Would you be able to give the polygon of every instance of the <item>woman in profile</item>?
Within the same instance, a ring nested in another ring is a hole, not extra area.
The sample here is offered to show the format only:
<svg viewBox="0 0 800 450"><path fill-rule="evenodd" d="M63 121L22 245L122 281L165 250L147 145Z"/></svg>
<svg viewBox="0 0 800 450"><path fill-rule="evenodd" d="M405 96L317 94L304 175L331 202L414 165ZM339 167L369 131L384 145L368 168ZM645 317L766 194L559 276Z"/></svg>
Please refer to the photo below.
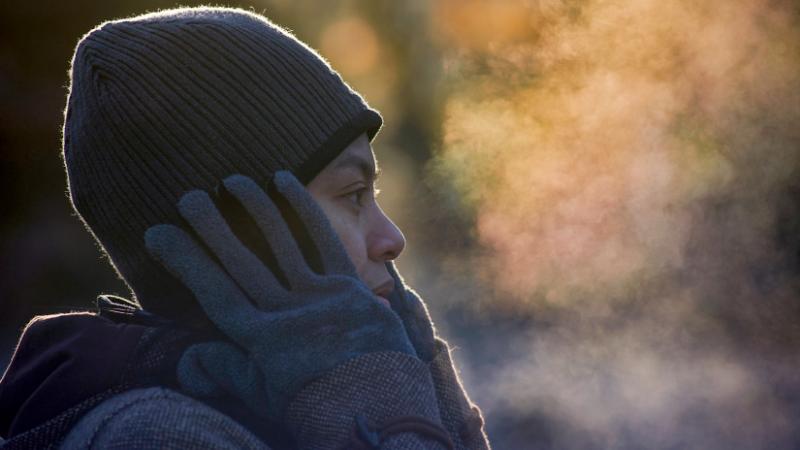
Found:
<svg viewBox="0 0 800 450"><path fill-rule="evenodd" d="M27 326L0 385L0 434L3 448L132 449L169 448L271 449L408 448L488 449L480 410L471 403L456 375L447 344L437 337L423 301L404 284L393 263L406 245L402 234L376 203L374 183L379 171L370 145L383 120L316 52L260 15L230 8L194 8L172 10L104 23L81 38L72 61L71 84L65 115L63 149L71 203L132 292L132 300L106 295L98 298L98 311L35 317Z"/></svg>

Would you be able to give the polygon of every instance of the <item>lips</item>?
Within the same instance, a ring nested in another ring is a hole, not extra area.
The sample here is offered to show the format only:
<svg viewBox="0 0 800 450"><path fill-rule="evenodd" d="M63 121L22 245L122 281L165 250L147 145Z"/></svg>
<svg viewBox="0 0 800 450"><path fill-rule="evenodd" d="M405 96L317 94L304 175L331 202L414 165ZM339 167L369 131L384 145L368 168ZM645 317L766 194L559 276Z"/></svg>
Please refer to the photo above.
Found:
<svg viewBox="0 0 800 450"><path fill-rule="evenodd" d="M382 296L376 296L376 299L385 306L391 308L391 304L390 304L389 300Z"/></svg>
<svg viewBox="0 0 800 450"><path fill-rule="evenodd" d="M391 306L388 298L391 294L394 288L394 284L392 280L389 280L385 282L372 289L373 293L380 302L389 307Z"/></svg>

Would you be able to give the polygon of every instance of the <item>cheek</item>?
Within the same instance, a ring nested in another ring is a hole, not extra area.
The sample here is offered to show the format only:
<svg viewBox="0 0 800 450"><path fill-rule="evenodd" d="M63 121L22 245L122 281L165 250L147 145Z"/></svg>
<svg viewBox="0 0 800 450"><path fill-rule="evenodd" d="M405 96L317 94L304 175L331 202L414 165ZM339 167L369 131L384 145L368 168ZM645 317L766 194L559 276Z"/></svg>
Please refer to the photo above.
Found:
<svg viewBox="0 0 800 450"><path fill-rule="evenodd" d="M320 205L325 213L343 245L359 276L364 279L364 271L367 265L368 261L365 237L360 228L358 222L353 219L349 213L338 208L336 206L326 202L320 202Z"/></svg>

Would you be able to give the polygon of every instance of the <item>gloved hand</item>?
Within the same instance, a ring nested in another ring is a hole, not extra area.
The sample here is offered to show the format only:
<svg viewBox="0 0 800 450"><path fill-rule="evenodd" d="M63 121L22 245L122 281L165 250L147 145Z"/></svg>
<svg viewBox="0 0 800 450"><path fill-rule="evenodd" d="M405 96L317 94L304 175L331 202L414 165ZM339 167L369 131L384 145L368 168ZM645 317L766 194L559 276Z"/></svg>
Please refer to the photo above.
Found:
<svg viewBox="0 0 800 450"><path fill-rule="evenodd" d="M190 191L180 199L177 208L212 254L208 252L186 232L174 225L160 224L147 229L145 240L147 250L192 291L208 317L231 341L200 344L187 349L180 362L178 373L181 386L191 394L202 396L227 394L237 396L254 411L278 419L291 400L304 385L351 358L367 353L393 351L416 355L399 318L391 309L379 303L359 278L344 248L323 212L303 186L289 172L277 172L273 181L276 191L274 200L252 180L238 174L223 180L224 188L241 204L257 225L277 260L282 277L271 270L236 236L210 197L204 191ZM320 258L321 273L314 272L306 261L276 201L289 206L305 227ZM281 285L282 278L289 286Z"/></svg>
<svg viewBox="0 0 800 450"><path fill-rule="evenodd" d="M388 299L392 308L400 317L411 342L419 358L425 362L430 362L436 355L435 331L428 310L421 298L403 280L397 270L393 261L387 261L386 266L388 271L394 280L394 288Z"/></svg>

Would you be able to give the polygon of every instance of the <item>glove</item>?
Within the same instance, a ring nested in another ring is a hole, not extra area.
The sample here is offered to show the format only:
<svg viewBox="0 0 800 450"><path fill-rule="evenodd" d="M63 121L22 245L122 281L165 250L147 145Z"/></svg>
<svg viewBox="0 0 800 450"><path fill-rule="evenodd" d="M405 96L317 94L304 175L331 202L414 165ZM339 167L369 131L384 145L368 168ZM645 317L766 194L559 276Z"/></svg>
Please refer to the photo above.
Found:
<svg viewBox="0 0 800 450"><path fill-rule="evenodd" d="M323 212L299 181L288 172L277 172L273 180L274 194L273 199L252 180L238 174L223 180L224 187L254 221L276 258L277 267L270 268L237 237L210 197L203 191L189 191L178 202L179 212L209 251L178 226L164 224L153 226L145 232L145 243L149 253L192 291L208 317L228 339L224 341L198 344L188 349L179 362L178 376L181 387L191 395L204 396L233 395L257 412L277 421L292 399L303 386L351 358L373 352L400 352L416 356L399 317L389 308L379 303L359 278L344 248ZM309 266L278 204L288 206L286 213L303 224L322 265L318 274Z"/></svg>
<svg viewBox="0 0 800 450"><path fill-rule="evenodd" d="M437 354L435 338L436 334L427 308L422 300L413 289L406 285L399 274L393 261L387 261L386 266L388 271L394 280L394 288L388 299L392 308L401 319L407 334L419 358L426 363L431 361Z"/></svg>

